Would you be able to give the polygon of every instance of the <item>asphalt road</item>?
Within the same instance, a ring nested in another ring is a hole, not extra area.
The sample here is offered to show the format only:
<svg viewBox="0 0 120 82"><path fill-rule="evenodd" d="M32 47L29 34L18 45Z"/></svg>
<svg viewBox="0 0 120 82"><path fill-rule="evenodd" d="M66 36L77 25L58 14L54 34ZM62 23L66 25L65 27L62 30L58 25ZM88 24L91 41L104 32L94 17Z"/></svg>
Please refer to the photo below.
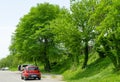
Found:
<svg viewBox="0 0 120 82"><path fill-rule="evenodd" d="M26 80L28 81L21 80L20 73L21 72L17 72L5 71L0 71L0 82L65 82L61 80L61 76L56 75L42 74L42 76L41 80Z"/></svg>

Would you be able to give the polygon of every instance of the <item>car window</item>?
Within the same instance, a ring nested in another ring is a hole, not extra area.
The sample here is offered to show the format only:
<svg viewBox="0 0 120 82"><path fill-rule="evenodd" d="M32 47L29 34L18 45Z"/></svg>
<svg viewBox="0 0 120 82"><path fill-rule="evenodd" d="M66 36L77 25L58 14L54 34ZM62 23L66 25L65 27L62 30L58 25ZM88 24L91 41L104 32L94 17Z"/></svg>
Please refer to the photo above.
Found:
<svg viewBox="0 0 120 82"><path fill-rule="evenodd" d="M25 67L29 65L24 65L21 67Z"/></svg>
<svg viewBox="0 0 120 82"><path fill-rule="evenodd" d="M29 67L28 70L39 70L38 67Z"/></svg>

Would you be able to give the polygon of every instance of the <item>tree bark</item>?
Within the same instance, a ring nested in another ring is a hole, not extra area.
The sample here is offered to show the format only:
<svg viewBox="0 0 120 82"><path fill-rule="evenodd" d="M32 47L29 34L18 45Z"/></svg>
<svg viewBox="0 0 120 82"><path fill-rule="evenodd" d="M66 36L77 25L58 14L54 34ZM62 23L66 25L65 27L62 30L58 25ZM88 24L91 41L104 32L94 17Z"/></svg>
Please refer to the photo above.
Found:
<svg viewBox="0 0 120 82"><path fill-rule="evenodd" d="M34 62L36 66L38 66L37 63L36 57L35 59L34 57Z"/></svg>
<svg viewBox="0 0 120 82"><path fill-rule="evenodd" d="M85 56L82 68L83 69L87 66L88 58L88 51L89 53L88 46L88 41L86 41L85 44L85 48L84 52Z"/></svg>
<svg viewBox="0 0 120 82"><path fill-rule="evenodd" d="M47 52L47 46L48 42L46 37L45 40L44 44L45 42L44 50L44 70L50 72L51 66L50 67L50 62L46 52Z"/></svg>

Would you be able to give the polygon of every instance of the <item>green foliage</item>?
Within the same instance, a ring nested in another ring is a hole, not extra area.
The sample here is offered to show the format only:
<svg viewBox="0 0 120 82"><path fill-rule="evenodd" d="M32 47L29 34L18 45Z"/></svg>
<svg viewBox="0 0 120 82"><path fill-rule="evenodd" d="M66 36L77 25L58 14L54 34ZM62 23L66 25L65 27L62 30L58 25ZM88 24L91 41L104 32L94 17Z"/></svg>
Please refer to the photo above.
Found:
<svg viewBox="0 0 120 82"><path fill-rule="evenodd" d="M32 7L29 13L23 16L17 26L15 33L12 37L12 42L10 48L10 55L4 59L0 60L0 67L11 66L15 67L19 64L21 64L27 62L31 62L35 64L36 65L41 66L42 71L51 71L56 73L63 73L65 70L64 76L65 80L68 80L68 82L95 82L99 79L100 82L102 82L111 81L116 82L120 80L116 78L117 74L113 73L112 68L113 70L113 67L111 63L113 63L115 70L120 70L120 45L119 47L120 41L120 14L119 7L120 5L119 0L70 0L71 4L70 11L64 8L59 8L59 6L50 4L48 3L38 4L34 7ZM98 58L98 54L99 55L100 58ZM80 69L82 68L80 67L84 68L86 69ZM97 51L98 53L97 55L96 53ZM118 77L120 77L119 74Z"/></svg>
<svg viewBox="0 0 120 82"><path fill-rule="evenodd" d="M80 33L75 27L72 20L70 13L65 9L62 9L64 10L60 13L59 17L52 21L50 27L53 28L53 33L55 33L55 41L58 47L64 51L62 51L63 53L63 57L67 57L69 56L71 61L72 61L71 63L75 62L73 63L76 63L77 62L75 58L79 55L81 54L79 52L81 47L80 44L81 41L80 36L81 34Z"/></svg>
<svg viewBox="0 0 120 82"><path fill-rule="evenodd" d="M98 58L94 61L93 62L89 61L89 63L92 63L85 69L81 69L81 65L76 68L78 69L74 70L68 70L65 72L64 72L63 76L64 74L64 79L68 81L66 82L97 82L95 81L102 82L119 82L120 79L118 78L120 77L119 73L114 72L113 69L113 65L112 65L110 60L108 57L104 59L98 59ZM94 55L90 57L95 57L95 55Z"/></svg>
<svg viewBox="0 0 120 82"><path fill-rule="evenodd" d="M109 0L107 1L101 0L94 13L92 17L91 15L91 20L93 17L94 23L93 25L97 26L96 27L96 31L98 35L97 37L96 35L96 44L99 44L98 48L99 47L100 49L100 46L103 46L104 54L106 54L111 60L115 67L115 68L119 70L120 64L120 59L119 54L120 56L119 51L120 47L118 46L119 42L119 36L118 38L120 30L118 29L120 29L119 24L120 23L119 18L120 18L119 15L120 11L119 13L118 5L120 5L118 2L118 0ZM97 18L101 16L102 16L102 18ZM104 8L101 10L99 9Z"/></svg>
<svg viewBox="0 0 120 82"><path fill-rule="evenodd" d="M94 26L89 23L90 18L94 11L96 6L96 2L98 1L95 0L75 0L75 1L73 4L71 1L71 7L72 15L71 13L73 21L73 22L75 26L79 32L80 36L77 34L80 39L78 42L80 44L76 44L82 47L83 48L79 49L79 53L81 50L83 54L84 52L85 57L83 65L82 69L83 67L84 69L87 65L89 51L88 47L89 49L89 46L93 46L94 45L89 45L90 42L94 42L94 35L95 37L94 32Z"/></svg>
<svg viewBox="0 0 120 82"><path fill-rule="evenodd" d="M11 67L9 68L13 67L17 67L18 65L21 61L20 60L18 61L17 57L12 55L8 55L7 57L0 60L0 68L5 67Z"/></svg>
<svg viewBox="0 0 120 82"><path fill-rule="evenodd" d="M18 25L17 26L16 32L13 37L13 42L10 48L12 54L18 55L18 58L22 59L24 62L31 61L35 62L37 64L38 61L44 64L45 70L47 70L49 71L51 67L50 64L56 62L60 61L62 49L60 49L54 40L56 35L52 30L54 29L50 27L52 21L58 17L59 17L60 14L67 13L63 11L65 10L64 9L60 9L59 6L50 4L49 3L45 3L43 4L39 4L35 7L32 7L29 13L25 15L24 16L20 21Z"/></svg>

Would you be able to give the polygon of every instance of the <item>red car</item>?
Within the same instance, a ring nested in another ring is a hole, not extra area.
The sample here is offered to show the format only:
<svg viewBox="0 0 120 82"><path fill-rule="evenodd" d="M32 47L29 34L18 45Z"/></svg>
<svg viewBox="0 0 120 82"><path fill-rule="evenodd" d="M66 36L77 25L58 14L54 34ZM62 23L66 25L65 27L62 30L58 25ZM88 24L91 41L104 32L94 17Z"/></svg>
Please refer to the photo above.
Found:
<svg viewBox="0 0 120 82"><path fill-rule="evenodd" d="M31 78L36 79L37 77L40 81L41 77L41 73L38 67L36 66L26 66L22 72L21 75L21 79L22 79L26 80Z"/></svg>

